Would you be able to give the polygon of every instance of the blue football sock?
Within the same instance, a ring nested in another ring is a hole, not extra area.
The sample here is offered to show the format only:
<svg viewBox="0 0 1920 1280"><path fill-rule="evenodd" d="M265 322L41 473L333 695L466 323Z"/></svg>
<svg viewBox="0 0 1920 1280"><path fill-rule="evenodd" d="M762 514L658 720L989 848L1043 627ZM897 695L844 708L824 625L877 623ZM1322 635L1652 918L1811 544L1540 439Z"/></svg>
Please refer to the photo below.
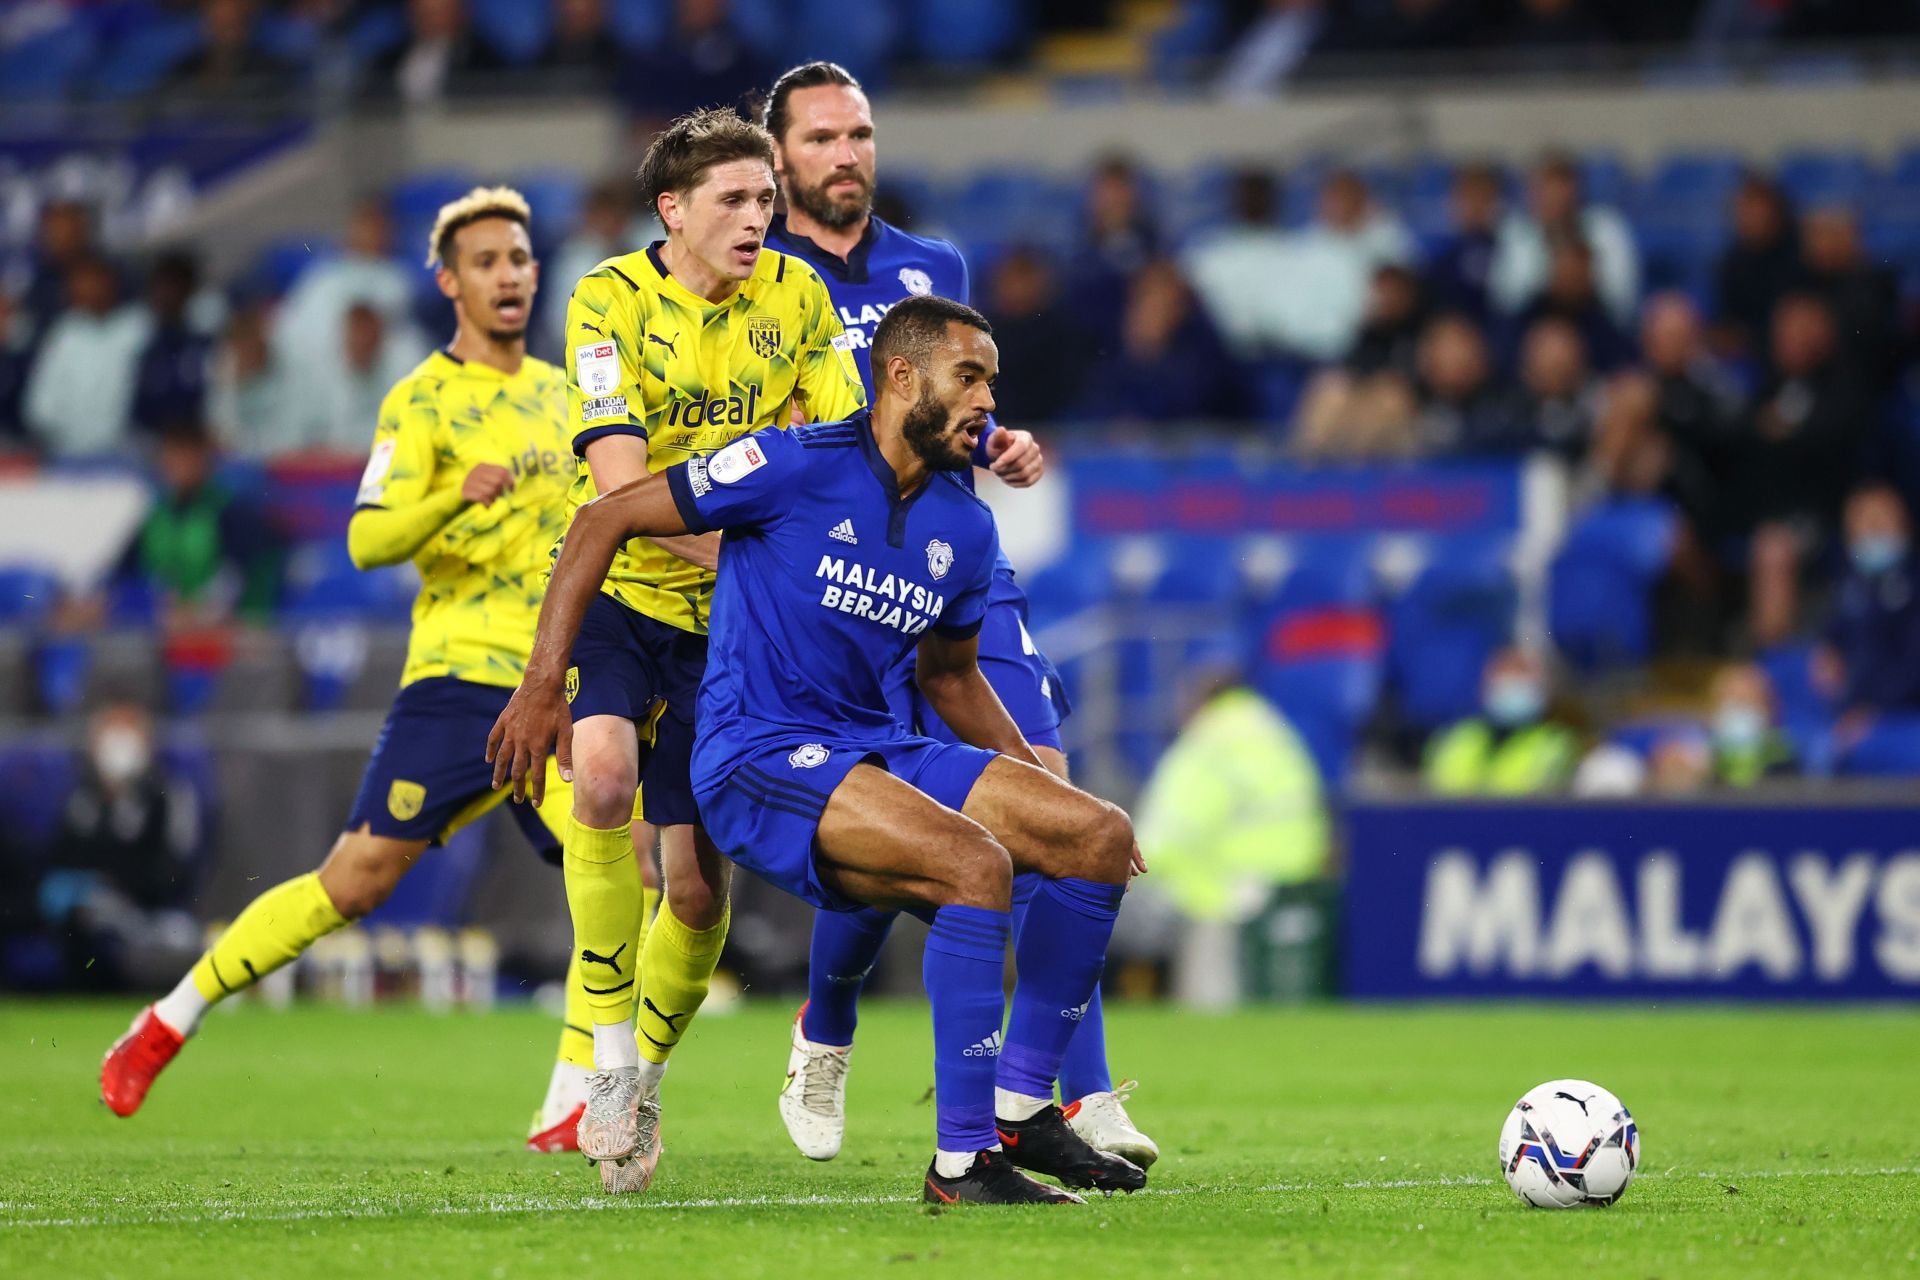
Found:
<svg viewBox="0 0 1920 1280"><path fill-rule="evenodd" d="M1071 1036L1061 1063L1059 1076L1060 1096L1063 1102L1085 1097L1092 1093L1113 1091L1107 1056L1101 988L1097 980L1086 1010Z"/></svg>
<svg viewBox="0 0 1920 1280"><path fill-rule="evenodd" d="M852 1045L856 1027L859 995L888 935L895 913L868 907L849 912L816 911L811 938L807 1001L802 1018L802 1035L816 1043L835 1046Z"/></svg>
<svg viewBox="0 0 1920 1280"><path fill-rule="evenodd" d="M996 1145L994 1097L996 1059L1000 1051L1005 1007L1002 979L1009 926L1009 913L977 907L948 905L937 910L927 940L923 968L925 986L931 1000L934 1032L937 1147L944 1152L983 1151Z"/></svg>
<svg viewBox="0 0 1920 1280"><path fill-rule="evenodd" d="M1090 1004L1071 1036L1060 1067L1060 1097L1063 1102L1112 1090L1105 1039L1101 992L1097 983ZM1013 924L1016 947L1023 931L1028 908L1034 894L1046 878L1034 873L1023 873L1015 877L1013 889Z"/></svg>
<svg viewBox="0 0 1920 1280"><path fill-rule="evenodd" d="M997 1086L1029 1097L1050 1097L1068 1044L1090 1010L1124 887L1074 878L1045 880L1033 894L1015 951L1018 976L1004 1050L999 1063Z"/></svg>

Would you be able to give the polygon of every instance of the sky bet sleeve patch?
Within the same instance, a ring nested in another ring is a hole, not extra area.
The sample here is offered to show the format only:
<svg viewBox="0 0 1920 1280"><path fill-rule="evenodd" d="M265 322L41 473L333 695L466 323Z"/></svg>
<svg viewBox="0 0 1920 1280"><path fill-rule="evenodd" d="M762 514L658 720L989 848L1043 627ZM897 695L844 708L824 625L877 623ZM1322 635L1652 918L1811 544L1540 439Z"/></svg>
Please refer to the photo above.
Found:
<svg viewBox="0 0 1920 1280"><path fill-rule="evenodd" d="M581 344L576 347L575 358L577 383L582 394L589 397L604 396L616 390L620 384L620 366L615 345L611 342Z"/></svg>
<svg viewBox="0 0 1920 1280"><path fill-rule="evenodd" d="M861 376L854 357L854 337L849 333L843 332L832 337L830 343L847 378L854 382L861 382Z"/></svg>

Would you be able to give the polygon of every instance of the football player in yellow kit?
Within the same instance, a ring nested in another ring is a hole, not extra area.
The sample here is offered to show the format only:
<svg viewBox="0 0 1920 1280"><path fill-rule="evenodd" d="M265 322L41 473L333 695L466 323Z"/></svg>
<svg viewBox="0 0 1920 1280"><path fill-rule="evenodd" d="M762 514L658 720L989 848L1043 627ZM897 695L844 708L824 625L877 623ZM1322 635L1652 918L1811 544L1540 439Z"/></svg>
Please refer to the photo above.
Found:
<svg viewBox="0 0 1920 1280"><path fill-rule="evenodd" d="M520 678L532 642L552 547L567 525L567 490L574 477L564 371L525 353L525 331L538 283L526 200L508 188L482 188L442 208L431 234L428 260L457 320L454 338L394 386L383 402L347 538L352 559L363 569L411 560L422 575L400 689L374 749L346 827L319 868L268 890L247 906L169 995L143 1010L105 1057L101 1098L117 1115L131 1116L211 1006L295 959L318 939L379 906L424 851L501 801L484 758L486 735ZM582 1100L592 1052L584 1009L570 1008L562 1052L546 1110L573 1111ZM558 782L537 811L515 805L512 814L542 855L557 863L569 797ZM573 1145L569 1117L544 1135L547 1147Z"/></svg>
<svg viewBox="0 0 1920 1280"><path fill-rule="evenodd" d="M576 965L593 1024L595 1070L578 1130L580 1151L600 1164L603 1186L616 1191L644 1190L658 1161L659 1085L669 1056L706 994L727 930L728 864L700 830L689 777L695 695L704 672L718 536L633 539L622 547L572 650L566 689L572 712L573 801L563 863L575 933ZM683 116L654 140L639 171L643 198L667 229L667 239L603 263L577 284L567 313L569 422L580 465L571 507L771 425L844 419L864 405L866 392L824 283L804 261L762 249L775 198L772 138L731 110L715 109ZM660 828L665 902L641 944L644 899L629 826L638 786L647 820Z"/></svg>

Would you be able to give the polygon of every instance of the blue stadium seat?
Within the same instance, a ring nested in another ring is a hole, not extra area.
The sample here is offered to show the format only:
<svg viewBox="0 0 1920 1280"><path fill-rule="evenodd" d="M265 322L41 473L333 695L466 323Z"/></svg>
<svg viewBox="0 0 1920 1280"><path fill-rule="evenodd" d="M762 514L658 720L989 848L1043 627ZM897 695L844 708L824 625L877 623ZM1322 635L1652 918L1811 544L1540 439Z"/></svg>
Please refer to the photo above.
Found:
<svg viewBox="0 0 1920 1280"><path fill-rule="evenodd" d="M36 624L48 616L59 599L60 591L58 578L37 565L0 565L0 626L25 627Z"/></svg>
<svg viewBox="0 0 1920 1280"><path fill-rule="evenodd" d="M1849 749L1841 753L1838 763L1840 773L1855 776L1906 777L1920 775L1920 714L1885 713L1878 716L1864 737Z"/></svg>
<svg viewBox="0 0 1920 1280"><path fill-rule="evenodd" d="M552 12L547 0L469 0L468 10L473 29L480 39L505 63L512 66L527 65L537 60L547 44L551 32Z"/></svg>
<svg viewBox="0 0 1920 1280"><path fill-rule="evenodd" d="M1652 637L1651 593L1671 554L1676 520L1666 503L1649 500L1615 502L1592 511L1576 526L1551 567L1549 579L1549 634L1557 649L1571 661L1590 670L1644 660L1650 653Z"/></svg>
<svg viewBox="0 0 1920 1280"><path fill-rule="evenodd" d="M19 102L59 99L68 96L84 71L99 56L94 31L83 22L71 20L66 23L20 43L0 57L0 100Z"/></svg>
<svg viewBox="0 0 1920 1280"><path fill-rule="evenodd" d="M194 17L160 19L124 34L94 67L91 87L100 97L116 99L142 95L158 87L170 72L199 49L204 41L200 20Z"/></svg>
<svg viewBox="0 0 1920 1280"><path fill-rule="evenodd" d="M585 181L578 173L564 170L541 170L519 174L510 184L526 197L533 212L532 237L537 249L543 252L564 240L577 226L585 196Z"/></svg>
<svg viewBox="0 0 1920 1280"><path fill-rule="evenodd" d="M907 0L907 19L915 48L923 60L936 64L980 64L1011 53L1026 34L1025 6L1017 0Z"/></svg>
<svg viewBox="0 0 1920 1280"><path fill-rule="evenodd" d="M1865 156L1856 153L1799 151L1784 155L1776 171L1777 179L1790 198L1803 209L1835 204L1851 206L1865 198L1874 181L1875 173Z"/></svg>
<svg viewBox="0 0 1920 1280"><path fill-rule="evenodd" d="M1328 787L1338 787L1347 774L1353 751L1377 704L1381 682L1381 665L1377 656L1353 655L1309 658L1265 664L1257 672L1254 687L1277 706L1306 743Z"/></svg>
<svg viewBox="0 0 1920 1280"><path fill-rule="evenodd" d="M411 174L398 182L389 195L389 206L395 219L405 220L432 219L443 205L465 194L480 180L473 172L461 170L429 170Z"/></svg>
<svg viewBox="0 0 1920 1280"><path fill-rule="evenodd" d="M624 49L631 51L653 49L671 29L674 21L674 6L671 0L612 0L607 9L607 22L616 42Z"/></svg>
<svg viewBox="0 0 1920 1280"><path fill-rule="evenodd" d="M783 68L799 60L791 56L793 35L789 0L733 0L731 7L733 27L740 37L763 56Z"/></svg>
<svg viewBox="0 0 1920 1280"><path fill-rule="evenodd" d="M1704 220L1723 221L1728 201L1746 167L1743 158L1733 153L1676 153L1662 161L1641 189L1640 214L1643 221L1658 224Z"/></svg>
<svg viewBox="0 0 1920 1280"><path fill-rule="evenodd" d="M1518 605L1517 585L1499 544L1441 547L1404 593L1389 605L1388 676L1396 690L1402 719L1413 728L1433 729L1473 713L1479 701L1482 676L1489 656L1510 641Z"/></svg>
<svg viewBox="0 0 1920 1280"><path fill-rule="evenodd" d="M1636 184L1632 173L1619 154L1614 152L1588 152L1578 157L1584 191L1589 202L1621 209L1631 208L1636 195Z"/></svg>
<svg viewBox="0 0 1920 1280"><path fill-rule="evenodd" d="M328 539L300 545L289 558L282 616L292 621L352 619L401 622L409 618L419 579L409 565L362 571L354 567L343 540Z"/></svg>
<svg viewBox="0 0 1920 1280"><path fill-rule="evenodd" d="M349 55L355 66L363 69L379 61L406 43L409 31L407 18L403 9L396 5L390 8L376 7L357 20L347 34L346 44Z"/></svg>
<svg viewBox="0 0 1920 1280"><path fill-rule="evenodd" d="M1815 687L1812 671L1813 644L1789 644L1775 647L1759 655L1758 663L1770 679L1781 720L1797 721L1813 718L1825 719L1830 713L1828 699Z"/></svg>
<svg viewBox="0 0 1920 1280"><path fill-rule="evenodd" d="M1190 84L1198 68L1213 63L1231 25L1224 0L1181 0L1176 14L1171 21L1160 27L1151 40L1149 52L1154 79L1164 87Z"/></svg>
<svg viewBox="0 0 1920 1280"><path fill-rule="evenodd" d="M791 7L789 32L793 47L807 50L808 56L840 62L870 88L883 87L887 62L897 46L901 32L896 7L885 0L797 0Z"/></svg>
<svg viewBox="0 0 1920 1280"><path fill-rule="evenodd" d="M0 824L7 832L11 843L32 860L42 858L60 828L61 817L76 777L74 757L65 747L51 743L18 742L0 746Z"/></svg>

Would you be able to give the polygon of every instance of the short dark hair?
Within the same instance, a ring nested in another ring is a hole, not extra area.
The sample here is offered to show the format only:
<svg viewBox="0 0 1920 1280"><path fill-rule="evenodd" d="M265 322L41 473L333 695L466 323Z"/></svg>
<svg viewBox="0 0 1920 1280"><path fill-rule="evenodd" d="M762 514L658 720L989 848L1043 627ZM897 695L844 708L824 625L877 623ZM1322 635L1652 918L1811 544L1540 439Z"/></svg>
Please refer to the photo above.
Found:
<svg viewBox="0 0 1920 1280"><path fill-rule="evenodd" d="M924 369L933 350L946 336L948 324L958 323L972 327L989 336L993 333L992 326L983 315L966 304L939 296L924 295L907 298L890 309L876 329L871 340L870 361L876 385L882 379L887 363L896 355L902 356L917 369Z"/></svg>
<svg viewBox="0 0 1920 1280"><path fill-rule="evenodd" d="M788 100L793 92L809 88L836 85L864 91L859 81L845 67L830 61L819 60L792 67L777 78L771 88L761 109L761 122L774 141L781 142L789 125Z"/></svg>
<svg viewBox="0 0 1920 1280"><path fill-rule="evenodd" d="M678 118L651 142L636 175L647 212L657 214L659 196L671 192L682 193L696 187L711 167L739 160L760 160L773 168L772 136L764 129L727 107L701 109Z"/></svg>

